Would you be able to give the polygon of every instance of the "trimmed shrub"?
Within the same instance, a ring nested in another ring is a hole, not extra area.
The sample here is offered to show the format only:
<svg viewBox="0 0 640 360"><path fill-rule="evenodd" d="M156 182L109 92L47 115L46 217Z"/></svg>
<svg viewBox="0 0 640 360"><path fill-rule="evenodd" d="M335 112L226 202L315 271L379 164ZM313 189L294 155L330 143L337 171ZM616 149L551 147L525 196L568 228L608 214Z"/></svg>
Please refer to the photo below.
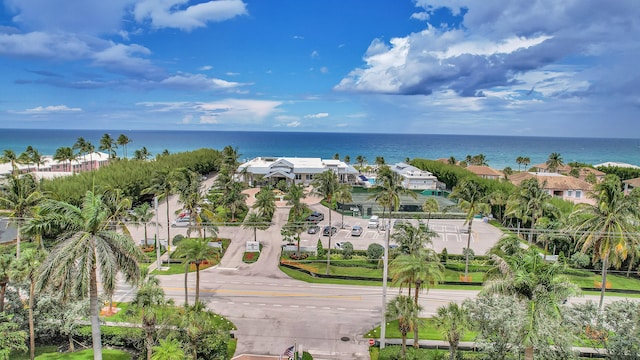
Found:
<svg viewBox="0 0 640 360"><path fill-rule="evenodd" d="M368 246L366 253L366 254L368 261L372 263L377 263L382 257L384 252L384 248L381 244L373 243Z"/></svg>

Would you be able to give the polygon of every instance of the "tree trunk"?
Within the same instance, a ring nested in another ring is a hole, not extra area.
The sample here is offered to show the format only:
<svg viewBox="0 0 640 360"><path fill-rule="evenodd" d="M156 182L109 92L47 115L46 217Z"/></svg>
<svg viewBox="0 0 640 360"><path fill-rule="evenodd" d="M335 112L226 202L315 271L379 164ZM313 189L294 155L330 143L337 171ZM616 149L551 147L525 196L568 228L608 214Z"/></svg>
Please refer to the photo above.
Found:
<svg viewBox="0 0 640 360"><path fill-rule="evenodd" d="M254 226L254 241L257 241L257 230Z"/></svg>
<svg viewBox="0 0 640 360"><path fill-rule="evenodd" d="M603 309L603 305L606 286L607 268L608 264L607 257L605 257L602 262L602 276L601 291L599 305L599 309L601 310Z"/></svg>
<svg viewBox="0 0 640 360"><path fill-rule="evenodd" d="M166 205L167 225L167 260L171 259L170 258L171 243L170 230L170 220L169 215L170 217L169 208L169 194L165 194L166 196Z"/></svg>
<svg viewBox="0 0 640 360"><path fill-rule="evenodd" d="M407 337L405 332L403 335L402 333L402 349L403 359L407 358L406 357L406 341Z"/></svg>
<svg viewBox="0 0 640 360"><path fill-rule="evenodd" d="M29 318L29 323L30 345L30 360L34 360L35 356L35 339L34 320L33 311L35 291L34 287L35 285L35 280L31 277L29 287L29 310L28 314Z"/></svg>
<svg viewBox="0 0 640 360"><path fill-rule="evenodd" d="M525 348L524 359L527 360L533 360L534 358L534 349L532 345L530 345Z"/></svg>
<svg viewBox="0 0 640 360"><path fill-rule="evenodd" d="M190 263L187 262L185 265L184 285L185 303L185 307L188 306L188 274Z"/></svg>
<svg viewBox="0 0 640 360"><path fill-rule="evenodd" d="M153 348L153 331L149 329L149 326L146 326L146 337L145 341L146 349L147 357L146 355L147 360L151 360L152 359L153 351L152 346Z"/></svg>
<svg viewBox="0 0 640 360"><path fill-rule="evenodd" d="M195 302L193 303L197 304L199 300L199 292L200 276L199 269L201 261L196 261L195 265L196 271L196 283L195 298Z"/></svg>
<svg viewBox="0 0 640 360"><path fill-rule="evenodd" d="M326 271L326 275L329 275L330 271L330 262L331 250L332 230L332 200L330 196L327 200L328 200L329 204L329 235L327 251L327 260Z"/></svg>
<svg viewBox="0 0 640 360"><path fill-rule="evenodd" d="M414 325L414 348L419 348L419 326L415 326L415 323ZM418 305L419 295L419 291L421 284L420 282L416 282L415 292L414 297L414 301L416 305Z"/></svg>
<svg viewBox="0 0 640 360"><path fill-rule="evenodd" d="M92 264L90 272L90 283L89 290L90 304L91 320L92 336L94 355L94 360L102 360L101 330L99 317L100 309L98 301L97 278L95 260L95 252L93 255ZM94 245L95 241L91 241L92 245Z"/></svg>
<svg viewBox="0 0 640 360"><path fill-rule="evenodd" d="M472 232L472 226L473 218L471 218L468 225L468 233L467 246L467 250L465 256L465 281L469 280L468 279L469 256L470 250L470 244Z"/></svg>
<svg viewBox="0 0 640 360"><path fill-rule="evenodd" d="M17 225L16 244L16 258L18 259L20 258L21 242L21 227L19 223L20 220L18 220Z"/></svg>
<svg viewBox="0 0 640 360"><path fill-rule="evenodd" d="M69 344L69 352L74 352L75 350L74 341L73 337L72 332L69 332L68 336Z"/></svg>
<svg viewBox="0 0 640 360"><path fill-rule="evenodd" d="M0 285L0 313L4 312L4 306L5 298L7 283L3 283L1 284Z"/></svg>

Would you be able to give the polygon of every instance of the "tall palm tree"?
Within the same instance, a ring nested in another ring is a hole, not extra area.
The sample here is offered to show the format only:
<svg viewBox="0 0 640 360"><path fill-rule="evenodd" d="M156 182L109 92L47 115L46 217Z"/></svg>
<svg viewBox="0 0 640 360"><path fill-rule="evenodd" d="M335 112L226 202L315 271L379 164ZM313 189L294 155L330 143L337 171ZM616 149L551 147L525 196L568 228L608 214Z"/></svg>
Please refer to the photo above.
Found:
<svg viewBox="0 0 640 360"><path fill-rule="evenodd" d="M145 202L138 206L133 209L132 218L133 221L138 224L142 224L144 227L144 233L145 245L148 238L147 231L147 225L155 225L155 222L152 220L155 214L154 210L149 203ZM157 242L154 246L158 246ZM156 243L158 240L156 238Z"/></svg>
<svg viewBox="0 0 640 360"><path fill-rule="evenodd" d="M93 153L95 150L95 146L90 142L86 140L82 137L78 137L74 145L73 144L73 149L78 151L80 155L90 154L90 170L93 170L93 162L92 157Z"/></svg>
<svg viewBox="0 0 640 360"><path fill-rule="evenodd" d="M187 289L188 272L190 264L194 264L196 272L195 304L199 302L200 268L203 263L215 260L219 255L218 249L209 246L206 239L199 238L197 239L191 238L189 239L185 239L179 243L175 253L177 257L182 258L185 265L185 305L188 305L188 287Z"/></svg>
<svg viewBox="0 0 640 360"><path fill-rule="evenodd" d="M516 163L518 164L518 172L520 172L521 166L523 163L523 158L522 156L518 156L516 159Z"/></svg>
<svg viewBox="0 0 640 360"><path fill-rule="evenodd" d="M447 164L451 165L455 165L459 162L457 160L454 156L450 156L447 160Z"/></svg>
<svg viewBox="0 0 640 360"><path fill-rule="evenodd" d="M20 248L22 229L22 225L26 219L32 215L35 208L43 199L42 193L38 190L38 186L37 182L33 176L29 174L21 176L14 174L10 174L0 186L0 208L9 210L8 215L16 225L17 232L16 237L16 246L17 244L16 254L19 259L20 255Z"/></svg>
<svg viewBox="0 0 640 360"><path fill-rule="evenodd" d="M59 243L46 258L38 279L37 288L39 290L49 287L61 293L66 300L73 295L77 297L89 296L94 359L98 360L102 359L101 331L99 318L100 306L98 299L98 275L106 292L114 292L117 274L122 273L126 282L137 284L140 276L139 263L144 256L131 238L115 231L109 227L111 213L104 203L101 197L88 190L80 207L60 201L48 200L41 205L43 221L60 230Z"/></svg>
<svg viewBox="0 0 640 360"><path fill-rule="evenodd" d="M497 219L503 223L503 214L506 206L508 202L509 194L502 189L495 189L494 191L488 194L487 199L489 203L492 207L492 213L494 208L497 209Z"/></svg>
<svg viewBox="0 0 640 360"><path fill-rule="evenodd" d="M233 182L231 185L230 190L223 199L224 203L229 209L231 213L231 221L234 222L236 221L236 216L239 210L246 209L246 200L249 195L243 192L244 188L244 183L238 182Z"/></svg>
<svg viewBox="0 0 640 360"><path fill-rule="evenodd" d="M127 145L133 141L130 138L124 134L120 134L116 140L115 143L123 148L123 154L124 158L128 158L127 149Z"/></svg>
<svg viewBox="0 0 640 360"><path fill-rule="evenodd" d="M444 267L439 261L434 251L423 250L413 254L404 254L397 257L390 263L390 271L393 279L393 283L401 286L407 283L409 290L408 296L411 297L411 287L415 285L414 300L415 304L419 305L419 294L421 290L429 290L430 286L437 284L444 280ZM414 347L418 348L419 342L418 326L414 330Z"/></svg>
<svg viewBox="0 0 640 360"><path fill-rule="evenodd" d="M397 319L398 323L398 327L402 337L402 350L403 358L406 358L406 341L408 332L414 330L415 332L416 325L419 321L419 315L422 308L420 305L416 305L411 296L399 295L389 302L386 307L386 314L389 319Z"/></svg>
<svg viewBox="0 0 640 360"><path fill-rule="evenodd" d="M425 201L422 206L422 210L428 214L427 223L426 222L427 227L428 227L432 212L433 213L439 211L439 204L435 197L430 197L425 200Z"/></svg>
<svg viewBox="0 0 640 360"><path fill-rule="evenodd" d="M244 228L252 229L254 234L254 241L257 241L257 230L266 230L270 227L271 223L263 218L256 212L250 212L245 218L243 224Z"/></svg>
<svg viewBox="0 0 640 360"><path fill-rule="evenodd" d="M10 162L12 167L13 171L14 174L18 172L18 169L16 164L18 160L18 156L14 151L9 149L5 149L4 151L3 149L3 154L0 158L0 162L5 163Z"/></svg>
<svg viewBox="0 0 640 360"><path fill-rule="evenodd" d="M506 210L506 214L520 219L525 223L530 222L530 229L528 238L530 243L532 242L534 229L538 220L544 215L545 211L553 211L553 206L550 201L551 197L545 189L546 185L546 179L541 185L536 178L531 178L523 181L512 194L507 202Z"/></svg>
<svg viewBox="0 0 640 360"><path fill-rule="evenodd" d="M32 248L24 251L21 258L17 259L11 271L11 278L18 283L23 281L28 283L29 291L28 309L29 327L29 332L30 342L29 346L30 350L30 359L33 360L35 356L35 341L34 318L34 312L33 312L35 301L36 292L35 291L35 285L39 269L44 258L44 253L38 249Z"/></svg>
<svg viewBox="0 0 640 360"><path fill-rule="evenodd" d="M602 261L602 280L599 306L602 310L606 286L607 268L612 265L618 268L627 257L629 250L637 247L640 243L640 237L637 230L637 225L640 214L640 193L635 188L629 196L624 195L619 178L615 175L611 174L605 176L603 181L595 185L594 191L588 195L596 201L595 206L585 203L577 204L569 219L574 225L570 228L577 238L582 253L592 252L594 261Z"/></svg>
<svg viewBox="0 0 640 360"><path fill-rule="evenodd" d="M116 152L117 146L115 140L107 133L105 133L100 140L100 144L99 149L108 153L110 159L111 158L116 158Z"/></svg>
<svg viewBox="0 0 640 360"><path fill-rule="evenodd" d="M449 196L450 198L458 201L458 206L464 211L466 211L465 223L463 224L468 226L467 230L468 234L467 239L467 251L465 257L465 280L468 279L468 272L470 243L472 234L472 225L474 217L478 214L488 210L488 205L484 194L485 190L483 186L475 180L463 179L454 187L452 192Z"/></svg>
<svg viewBox="0 0 640 360"><path fill-rule="evenodd" d="M46 163L46 159L45 158L37 149L33 149L30 154L30 162L36 166L37 171L39 171L40 167L40 165L42 165Z"/></svg>
<svg viewBox="0 0 640 360"><path fill-rule="evenodd" d="M73 173L72 161L77 160L77 156L73 151L71 147L58 147L52 159L63 162L67 161L68 163L68 171Z"/></svg>
<svg viewBox="0 0 640 360"><path fill-rule="evenodd" d="M407 222L402 223L394 226L394 234L390 237L399 245L399 249L402 253L409 254L416 254L423 250L427 245L431 245L433 237L437 236L437 233L431 231L423 224L419 224L415 226Z"/></svg>
<svg viewBox="0 0 640 360"><path fill-rule="evenodd" d="M262 218L270 221L276 209L275 200L276 202L275 194L271 191L270 187L263 187L255 196L256 200L251 208L255 209Z"/></svg>
<svg viewBox="0 0 640 360"><path fill-rule="evenodd" d="M153 276L148 276L143 283L138 289L134 298L131 303L133 308L139 312L142 325L145 335L145 340L146 356L147 360L151 360L154 351L153 347L155 340L158 324L162 319L170 314L169 306L173 304L173 300L167 300L164 291L160 285L159 280Z"/></svg>
<svg viewBox="0 0 640 360"><path fill-rule="evenodd" d="M151 178L151 185L142 191L142 194L152 194L160 201L165 200L166 214L167 221L166 225L167 233L167 246L168 244L167 254L170 255L170 247L171 243L170 230L170 217L169 196L174 192L171 179L171 173L169 169L159 169L154 172Z"/></svg>
<svg viewBox="0 0 640 360"><path fill-rule="evenodd" d="M318 195L322 197L327 201L329 209L329 226L332 226L332 210L334 198L339 188L339 181L336 173L331 170L327 170L315 176L312 185L313 187L312 194ZM329 275L330 265L331 249L332 231L329 231L327 254L326 274Z"/></svg>
<svg viewBox="0 0 640 360"><path fill-rule="evenodd" d="M496 255L490 256L496 266L487 273L487 279L481 292L483 294L499 294L515 296L523 302L528 310L526 325L523 331L524 336L523 343L525 350L525 359L529 360L533 359L536 344L547 340L539 330L546 321L557 320L561 317L559 305L570 296L577 294L579 289L575 284L571 283L563 273L564 269L562 264L545 262L534 248L530 248L513 256L500 257Z"/></svg>
<svg viewBox="0 0 640 360"><path fill-rule="evenodd" d="M546 162L549 172L557 172L557 171L560 167L564 165L563 160L560 154L555 152L554 152L549 155L549 156Z"/></svg>
<svg viewBox="0 0 640 360"><path fill-rule="evenodd" d="M306 196L304 189L302 185L296 184L292 184L284 198L287 202L287 206L288 205L292 206L291 211L295 219L300 219L304 213L307 207L302 201Z"/></svg>
<svg viewBox="0 0 640 360"><path fill-rule="evenodd" d="M365 162L366 162L366 157L362 156L363 155L358 155L356 158L356 162L358 163L360 168L362 168L363 167Z"/></svg>
<svg viewBox="0 0 640 360"><path fill-rule="evenodd" d="M344 183L339 185L337 190L334 196L336 201L343 204L352 202L353 201L352 194L352 186ZM341 224L343 228L344 226L344 211L341 211Z"/></svg>
<svg viewBox="0 0 640 360"><path fill-rule="evenodd" d="M376 156L375 163L376 165L381 166L386 164L385 160L383 156Z"/></svg>
<svg viewBox="0 0 640 360"><path fill-rule="evenodd" d="M18 158L18 163L27 165L27 171L31 173L30 165L32 164L32 160L31 155L34 150L32 146L30 144L25 150L25 151L20 154Z"/></svg>
<svg viewBox="0 0 640 360"><path fill-rule="evenodd" d="M522 162L522 163L526 170L527 167L531 162L530 158L528 157L523 157Z"/></svg>
<svg viewBox="0 0 640 360"><path fill-rule="evenodd" d="M437 314L434 318L436 327L438 328L444 337L449 342L450 350L449 360L454 360L455 359L459 343L464 334L471 326L470 320L464 305L459 305L453 301L444 306L440 306L437 310Z"/></svg>

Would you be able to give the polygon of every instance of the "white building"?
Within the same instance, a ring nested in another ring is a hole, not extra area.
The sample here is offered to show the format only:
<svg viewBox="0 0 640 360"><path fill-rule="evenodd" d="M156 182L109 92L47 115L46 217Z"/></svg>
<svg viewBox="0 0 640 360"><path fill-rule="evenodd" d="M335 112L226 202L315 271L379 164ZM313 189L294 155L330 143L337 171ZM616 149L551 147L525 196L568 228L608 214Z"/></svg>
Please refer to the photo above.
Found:
<svg viewBox="0 0 640 360"><path fill-rule="evenodd" d="M399 174L403 179L402 184L404 188L414 190L436 190L438 181L436 176L429 172L420 169L416 167L403 162L399 162L389 167L391 170Z"/></svg>
<svg viewBox="0 0 640 360"><path fill-rule="evenodd" d="M95 152L80 156L71 162L54 160L52 156L43 156L43 164L16 164L19 173L33 173L38 179L45 178L51 178L70 175L75 173L93 170L108 165L110 160L108 154L101 152ZM13 170L11 162L0 163L0 177L6 175L11 174Z"/></svg>
<svg viewBox="0 0 640 360"><path fill-rule="evenodd" d="M237 172L240 180L247 182L252 187L256 183L265 182L276 183L281 180L292 183L309 185L313 180L314 176L328 170L333 170L338 176L339 182L353 184L355 183L358 172L354 167L339 160L324 160L320 158L275 157L258 157L239 165Z"/></svg>

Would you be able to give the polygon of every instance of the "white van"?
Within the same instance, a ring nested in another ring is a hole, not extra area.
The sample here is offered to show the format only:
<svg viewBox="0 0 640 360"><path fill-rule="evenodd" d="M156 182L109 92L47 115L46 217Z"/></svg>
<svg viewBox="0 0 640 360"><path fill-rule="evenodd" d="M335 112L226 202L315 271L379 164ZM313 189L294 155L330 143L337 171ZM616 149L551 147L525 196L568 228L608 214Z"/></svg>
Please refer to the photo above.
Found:
<svg viewBox="0 0 640 360"><path fill-rule="evenodd" d="M190 216L181 216L183 217L179 217L174 220L171 226L174 227L184 227L189 226L190 218Z"/></svg>
<svg viewBox="0 0 640 360"><path fill-rule="evenodd" d="M377 215L373 215L369 220L367 227L368 228L377 228L379 225L379 218Z"/></svg>

